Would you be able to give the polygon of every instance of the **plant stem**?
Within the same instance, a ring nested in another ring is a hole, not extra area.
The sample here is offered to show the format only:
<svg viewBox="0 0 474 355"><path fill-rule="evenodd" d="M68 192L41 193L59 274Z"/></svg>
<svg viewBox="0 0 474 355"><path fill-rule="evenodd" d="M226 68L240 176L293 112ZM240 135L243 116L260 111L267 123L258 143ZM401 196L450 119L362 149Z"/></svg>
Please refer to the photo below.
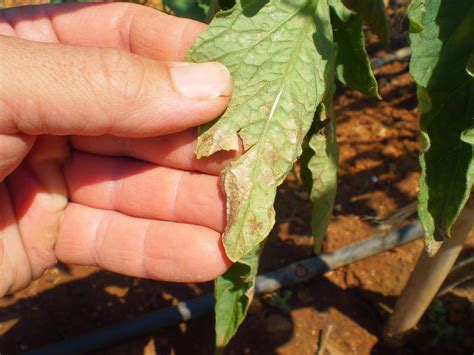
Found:
<svg viewBox="0 0 474 355"><path fill-rule="evenodd" d="M217 12L221 9L218 0L211 0L210 3L209 11L205 22L209 24L212 20Z"/></svg>
<svg viewBox="0 0 474 355"><path fill-rule="evenodd" d="M462 249L464 244L472 231L474 230L474 194L467 203L452 229L451 237L444 242L435 256L429 257L426 251L424 250L403 292L399 298L394 310L387 323L384 334L386 341L395 340L414 327L418 322L436 295L443 282L446 278Z"/></svg>

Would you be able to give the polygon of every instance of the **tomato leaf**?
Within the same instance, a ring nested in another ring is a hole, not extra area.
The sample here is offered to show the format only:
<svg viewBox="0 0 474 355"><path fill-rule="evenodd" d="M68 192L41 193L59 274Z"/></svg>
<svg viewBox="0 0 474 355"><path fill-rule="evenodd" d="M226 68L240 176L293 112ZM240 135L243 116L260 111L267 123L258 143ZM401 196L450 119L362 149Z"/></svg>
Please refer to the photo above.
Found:
<svg viewBox="0 0 474 355"><path fill-rule="evenodd" d="M390 38L390 26L386 12L385 5L383 0L343 0L344 4L350 9L360 14L371 29L379 38L386 48L389 46Z"/></svg>
<svg viewBox="0 0 474 355"><path fill-rule="evenodd" d="M201 128L198 141L197 157L205 157L222 150L236 150L239 146L239 138L243 143L245 151L242 157L229 165L222 173L222 181L227 200L227 226L223 236L223 243L228 257L236 263L225 275L216 281L216 334L218 347L223 347L233 335L244 318L253 295L259 249L275 223L275 212L273 207L277 186L282 183L301 152L301 145L311 125L316 108L326 95L327 85L333 81L335 56L327 0L240 0L232 9L217 13L209 28L198 39L189 53L189 59L198 62L216 60L228 66L234 80L234 93L226 112L217 120Z"/></svg>
<svg viewBox="0 0 474 355"><path fill-rule="evenodd" d="M189 55L190 59L197 61L218 60L228 67L234 77L234 94L229 106L222 117L202 129L199 136L197 152L198 157L209 156L220 150L234 150L238 148L238 138L242 139L246 154L226 168L222 175L223 184L228 204L228 224L222 240L227 254L232 261L237 261L256 247L269 233L274 223L274 212L273 205L277 186L282 183L301 151L301 144L310 127L314 113L326 92L326 83L331 80L332 65L327 65L334 62L334 51L327 4L325 0L314 1L298 0L271 1L257 0L237 3L233 9L218 13L208 30L197 40Z"/></svg>
<svg viewBox="0 0 474 355"><path fill-rule="evenodd" d="M321 250L322 241L324 237L332 215L333 208L337 190L337 172L339 157L339 151L336 139L336 124L333 113L332 106L332 95L329 95L318 111L315 122L311 131L308 135L308 139L303 148L303 152L300 163L301 167L300 173L303 182L310 195L310 199L312 206L312 218L311 222L312 232L315 243L315 252L319 254Z"/></svg>
<svg viewBox="0 0 474 355"><path fill-rule="evenodd" d="M425 229L427 250L432 254L436 252L443 240L450 235L450 230L470 195L474 177L474 147L472 137L474 129L474 79L469 70L470 59L474 51L474 2L462 0L443 1L439 0L424 1L415 0L409 10L409 17L412 22L410 38L412 49L412 60L409 69L418 86L418 96L421 113L421 129L422 151L420 157L422 172L419 196L419 217Z"/></svg>
<svg viewBox="0 0 474 355"><path fill-rule="evenodd" d="M215 289L216 304L215 308L216 322L216 346L218 351L223 349L230 340L236 333L238 328L245 318L249 307L254 295L255 289L255 283L260 255L263 248L263 243L254 248L255 249L235 263L232 266L224 275L216 280Z"/></svg>
<svg viewBox="0 0 474 355"><path fill-rule="evenodd" d="M333 0L330 2L331 16L331 21L334 32L334 41L337 45L337 53L336 62L338 79L345 85L366 95L373 96L380 98L378 91L378 85L371 68L369 58L366 51L365 46L364 34L362 28L363 21L360 15L346 8L341 0Z"/></svg>

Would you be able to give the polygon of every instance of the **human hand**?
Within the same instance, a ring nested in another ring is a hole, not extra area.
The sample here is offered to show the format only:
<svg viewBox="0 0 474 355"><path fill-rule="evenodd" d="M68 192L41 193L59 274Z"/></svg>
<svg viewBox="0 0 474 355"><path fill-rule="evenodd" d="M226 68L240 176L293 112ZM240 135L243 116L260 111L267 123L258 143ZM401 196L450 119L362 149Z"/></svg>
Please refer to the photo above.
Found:
<svg viewBox="0 0 474 355"><path fill-rule="evenodd" d="M240 153L220 153L211 158L198 160L194 157L196 126L216 118L225 108L233 91L229 72L218 63L191 65L176 63L183 60L186 51L205 25L189 20L175 18L138 5L116 3L112 4L75 4L26 7L0 11L0 296L23 288L57 262L98 266L104 269L132 276L183 282L210 280L224 272L230 264L224 253L220 238L225 226L225 199L220 188L219 173L225 163Z"/></svg>

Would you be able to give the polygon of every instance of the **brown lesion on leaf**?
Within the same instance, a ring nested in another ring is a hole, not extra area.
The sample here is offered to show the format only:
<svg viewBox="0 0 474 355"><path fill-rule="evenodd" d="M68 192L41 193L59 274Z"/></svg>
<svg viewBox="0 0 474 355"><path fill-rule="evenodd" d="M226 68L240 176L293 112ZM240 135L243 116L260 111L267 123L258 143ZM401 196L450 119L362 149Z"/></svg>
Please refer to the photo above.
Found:
<svg viewBox="0 0 474 355"><path fill-rule="evenodd" d="M214 142L212 136L203 134L202 136L201 134L200 141L198 147L196 151L196 156L199 160L208 156L206 152L210 150L210 148Z"/></svg>
<svg viewBox="0 0 474 355"><path fill-rule="evenodd" d="M278 151L271 149L273 150L267 150L265 153L265 157L268 162L273 165L277 163L278 163L280 157L279 152L276 152Z"/></svg>
<svg viewBox="0 0 474 355"><path fill-rule="evenodd" d="M258 235L260 234L262 229L263 229L263 223L259 221L254 217L252 217L249 221L249 227L252 234L253 235Z"/></svg>

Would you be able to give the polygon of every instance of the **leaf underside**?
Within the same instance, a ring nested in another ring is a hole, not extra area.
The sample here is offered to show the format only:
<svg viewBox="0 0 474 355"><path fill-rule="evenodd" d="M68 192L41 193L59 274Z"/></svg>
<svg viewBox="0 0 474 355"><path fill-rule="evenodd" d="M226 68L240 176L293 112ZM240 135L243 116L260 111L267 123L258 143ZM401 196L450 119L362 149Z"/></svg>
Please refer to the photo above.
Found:
<svg viewBox="0 0 474 355"><path fill-rule="evenodd" d="M472 137L474 133L474 79L469 70L470 59L474 52L474 1L458 0L445 1L437 0L415 0L409 10L412 53L410 71L418 86L418 97L421 113L421 146L420 163L422 168L419 197L419 216L426 233L426 246L429 253L434 254L444 239L450 235L450 230L470 195L474 178L474 147Z"/></svg>
<svg viewBox="0 0 474 355"><path fill-rule="evenodd" d="M264 241L274 224L275 214L273 207L277 186L282 183L301 152L301 145L311 125L316 108L324 98L328 83L332 81L334 70L334 52L327 0L308 1L304 0L246 1L236 1L234 8L218 13L208 29L197 41L189 53L189 59L196 62L216 60L226 65L232 74L234 81L234 93L226 112L217 120L201 128L198 142L197 157L205 157L222 150L236 150L241 139L245 152L243 156L229 165L222 173L222 182L227 200L227 228L222 238L228 258L236 262L225 275L216 281L216 336L218 348L222 348L236 332L237 328L244 318L253 295L259 255Z"/></svg>
<svg viewBox="0 0 474 355"><path fill-rule="evenodd" d="M372 32L376 34L385 47L389 47L390 37L390 26L387 14L386 15L385 5L383 0L342 0L347 7L361 15L372 31Z"/></svg>
<svg viewBox="0 0 474 355"><path fill-rule="evenodd" d="M215 290L216 304L215 308L216 320L216 344L217 352L222 351L226 345L235 334L238 328L245 318L249 307L254 295L255 289L255 283L258 267L259 259L264 245L264 241L252 251L237 262L233 264L227 273L217 279L215 285Z"/></svg>
<svg viewBox="0 0 474 355"><path fill-rule="evenodd" d="M320 254L322 244L332 213L337 190L337 173L339 154L336 138L336 124L332 106L334 86L332 86L318 109L311 129L303 146L303 153L300 161L302 181L309 193L312 206L312 218L311 222L312 232L315 243L315 252ZM370 62L366 51L361 16L352 11L347 9L341 0L329 0L332 27L334 35L334 41L337 45L336 68L338 79L344 84L364 94L379 97L377 83L370 66Z"/></svg>
<svg viewBox="0 0 474 355"><path fill-rule="evenodd" d="M332 95L329 95L318 111L316 117L313 127L303 147L303 152L300 163L301 167L301 178L310 195L310 199L312 206L312 218L311 222L312 232L315 243L314 249L318 255L321 251L322 243L331 217L337 190L337 172L339 156L338 146L336 140L336 124L332 110Z"/></svg>
<svg viewBox="0 0 474 355"><path fill-rule="evenodd" d="M211 26L196 42L189 55L190 59L199 62L213 60L220 61L228 67L234 78L234 90L233 97L225 113L219 119L204 127L199 136L197 152L198 157L209 156L220 150L237 150L239 137L244 144L245 154L231 165L221 174L228 203L228 226L223 237L225 249L230 259L236 261L254 249L269 233L274 223L274 213L273 204L277 186L281 184L301 151L301 144L310 127L315 110L326 92L326 83L329 79L328 61L333 61L332 37L326 1L289 0L268 2L261 0L245 2L245 8L239 1L232 10L218 13Z"/></svg>
<svg viewBox="0 0 474 355"><path fill-rule="evenodd" d="M341 0L330 0L331 17L331 21L334 32L334 41L337 45L336 69L338 78L343 84L366 95L380 98L378 91L378 85L371 68L369 59L365 47L365 40L362 26L363 22L362 17L353 11L348 9Z"/></svg>

